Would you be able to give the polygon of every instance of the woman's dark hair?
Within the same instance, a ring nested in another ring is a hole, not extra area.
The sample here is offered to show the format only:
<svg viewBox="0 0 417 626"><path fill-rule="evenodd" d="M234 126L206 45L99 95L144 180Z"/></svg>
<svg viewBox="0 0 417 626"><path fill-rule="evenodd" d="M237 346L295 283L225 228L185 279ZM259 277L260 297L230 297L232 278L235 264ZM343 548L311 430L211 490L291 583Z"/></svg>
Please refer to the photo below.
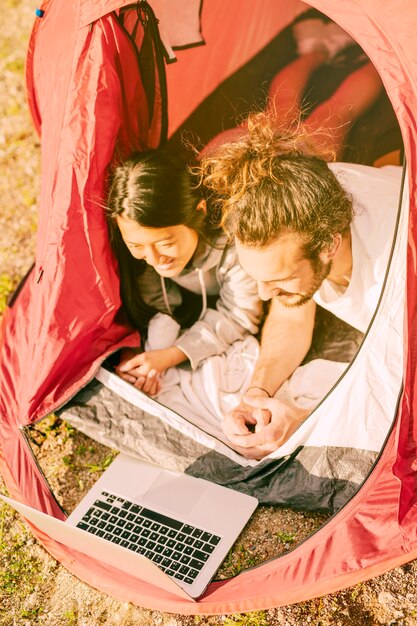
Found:
<svg viewBox="0 0 417 626"><path fill-rule="evenodd" d="M187 165L183 160L165 150L150 150L142 153L135 153L128 159L116 167L110 176L108 190L106 212L111 243L119 264L121 297L131 324L143 331L156 311L144 303L138 288L137 281L138 275L144 272L147 266L146 262L133 257L124 242L117 224L116 217L122 216L132 220L142 227L161 228L182 224L196 231L200 240L213 245L218 235L220 226L207 203L206 212L197 210L197 205L202 199L201 191Z"/></svg>

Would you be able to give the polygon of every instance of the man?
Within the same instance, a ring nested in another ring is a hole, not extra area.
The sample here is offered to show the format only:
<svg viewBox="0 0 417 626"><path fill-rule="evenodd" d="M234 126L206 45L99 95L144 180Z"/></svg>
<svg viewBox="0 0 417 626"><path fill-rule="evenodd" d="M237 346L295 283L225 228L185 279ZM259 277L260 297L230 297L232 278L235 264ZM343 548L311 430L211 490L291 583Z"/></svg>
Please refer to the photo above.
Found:
<svg viewBox="0 0 417 626"><path fill-rule="evenodd" d="M234 236L241 266L257 281L260 297L272 302L262 335L260 356L249 388L240 405L224 418L224 430L234 447L247 457L260 458L280 447L309 415L310 411L289 405L272 396L302 362L311 345L317 303L362 332L366 331L374 313L380 296L392 243L399 195L400 168L385 170L348 164L328 164L307 147L306 131L300 125L292 131L279 132L264 114L250 117L247 135L232 143L223 145L216 154L202 158L203 182L222 198L224 229Z"/></svg>

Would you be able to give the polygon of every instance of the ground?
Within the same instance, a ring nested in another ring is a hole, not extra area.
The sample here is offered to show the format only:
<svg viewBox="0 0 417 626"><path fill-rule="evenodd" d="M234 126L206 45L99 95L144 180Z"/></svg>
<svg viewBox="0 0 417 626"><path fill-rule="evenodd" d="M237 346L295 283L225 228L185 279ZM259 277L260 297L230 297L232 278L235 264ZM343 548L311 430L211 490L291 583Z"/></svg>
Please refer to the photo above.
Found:
<svg viewBox="0 0 417 626"><path fill-rule="evenodd" d="M196 625L285 626L315 625L356 626L417 626L417 562L412 562L367 582L337 593L295 605L242 615L187 617L146 610L112 598L84 584L55 562L29 532L22 519L6 505L0 505L0 626L25 626L40 624L47 626L192 626ZM35 5L28 0L3 0L0 27L0 163L2 174L0 182L1 199L0 214L0 315L7 298L34 259L40 173L40 144L31 124L26 103L23 73L29 33L35 17ZM111 459L113 452L92 441L51 415L32 432L33 447L58 499L70 509ZM261 507L222 567L220 575L225 576L290 549L322 523L325 518L318 514L306 514ZM5 492L5 487L0 478L0 491Z"/></svg>

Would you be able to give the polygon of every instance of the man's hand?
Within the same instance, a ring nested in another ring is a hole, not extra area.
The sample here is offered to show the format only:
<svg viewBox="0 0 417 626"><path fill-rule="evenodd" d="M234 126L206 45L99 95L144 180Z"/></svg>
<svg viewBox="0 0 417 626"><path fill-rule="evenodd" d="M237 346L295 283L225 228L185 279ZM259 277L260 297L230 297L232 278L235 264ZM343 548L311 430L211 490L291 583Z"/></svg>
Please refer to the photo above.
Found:
<svg viewBox="0 0 417 626"><path fill-rule="evenodd" d="M125 380L131 383L136 387L151 395L155 395L159 392L161 385L161 377L166 369L187 359L186 355L176 346L161 350L153 350L140 353L130 350L126 350L122 351L121 360L115 371Z"/></svg>
<svg viewBox="0 0 417 626"><path fill-rule="evenodd" d="M237 451L246 457L259 460L283 445L308 416L311 411L289 405L276 398L265 397L265 395L245 395L240 405L225 417L223 428L225 433Z"/></svg>
<svg viewBox="0 0 417 626"><path fill-rule="evenodd" d="M232 441L235 435L247 435L258 431L269 423L271 415L269 411L257 410L252 407L243 400L225 416L223 423L223 429L228 438ZM269 397L268 393L257 387L252 387L246 393L244 398Z"/></svg>

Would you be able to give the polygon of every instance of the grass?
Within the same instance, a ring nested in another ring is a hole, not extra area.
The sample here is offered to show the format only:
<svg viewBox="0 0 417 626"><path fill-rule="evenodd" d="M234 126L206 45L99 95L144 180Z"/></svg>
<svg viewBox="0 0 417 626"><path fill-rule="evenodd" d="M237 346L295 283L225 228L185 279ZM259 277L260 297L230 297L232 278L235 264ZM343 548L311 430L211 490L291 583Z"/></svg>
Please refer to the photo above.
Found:
<svg viewBox="0 0 417 626"><path fill-rule="evenodd" d="M0 624L6 626L11 625L11 614L14 614L15 620L19 618L31 619L30 623L36 623L38 617L42 614L43 610L41 606L31 606L31 595L45 582L44 565L43 560L32 553L28 557L28 546L35 544L31 534L19 517L7 504L0 504Z"/></svg>
<svg viewBox="0 0 417 626"><path fill-rule="evenodd" d="M223 624L226 626L270 626L270 621L269 623L268 617L265 611L260 611L244 614L234 614L229 617L224 617Z"/></svg>
<svg viewBox="0 0 417 626"><path fill-rule="evenodd" d="M3 313L6 307L8 296L13 292L16 287L17 280L8 274L4 272L0 274L0 314Z"/></svg>
<svg viewBox="0 0 417 626"><path fill-rule="evenodd" d="M281 531L276 533L277 538L279 542L285 545L287 544L291 545L295 542L296 538L294 534L287 533L283 531Z"/></svg>

